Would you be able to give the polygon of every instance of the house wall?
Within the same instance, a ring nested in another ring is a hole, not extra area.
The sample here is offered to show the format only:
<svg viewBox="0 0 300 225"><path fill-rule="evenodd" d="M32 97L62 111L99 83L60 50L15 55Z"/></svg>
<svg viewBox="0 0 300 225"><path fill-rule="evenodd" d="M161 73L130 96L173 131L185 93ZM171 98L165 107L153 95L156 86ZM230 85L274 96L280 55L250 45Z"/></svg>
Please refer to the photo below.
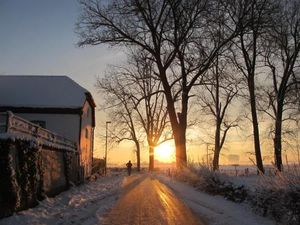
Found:
<svg viewBox="0 0 300 225"><path fill-rule="evenodd" d="M94 134L92 124L92 108L88 102L86 101L83 107L83 113L81 119L81 130L80 145L81 153L80 157L81 161L81 165L84 169L84 176L88 178L91 174L92 170L92 164L93 144Z"/></svg>
<svg viewBox="0 0 300 225"><path fill-rule="evenodd" d="M88 177L91 175L92 169L93 142L94 136L94 129L92 126L92 113L93 113L91 105L86 101L83 107L83 112L80 119L80 115L70 114L44 114L14 113L18 116L30 121L36 120L45 121L46 123L46 129L50 130L60 135L76 142L77 144L80 139L80 163L84 177Z"/></svg>
<svg viewBox="0 0 300 225"><path fill-rule="evenodd" d="M47 122L46 123L46 129L47 129L56 133L68 139L78 143L80 126L80 117L79 115L71 114L39 114L19 113L15 113L16 115L21 117L29 121L38 120Z"/></svg>

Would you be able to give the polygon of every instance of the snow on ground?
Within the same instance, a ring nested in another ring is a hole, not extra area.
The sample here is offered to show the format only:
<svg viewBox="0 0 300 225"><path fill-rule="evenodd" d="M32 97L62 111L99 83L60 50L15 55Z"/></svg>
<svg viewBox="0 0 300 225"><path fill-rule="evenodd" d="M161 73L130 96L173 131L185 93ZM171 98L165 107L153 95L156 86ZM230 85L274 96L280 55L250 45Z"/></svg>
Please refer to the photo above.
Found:
<svg viewBox="0 0 300 225"><path fill-rule="evenodd" d="M220 174L220 177L222 181L228 181L232 183L237 186L243 186L247 189L254 192L257 189L259 189L264 181L264 177L256 175L257 174L251 174L246 176L240 175L242 176L232 176L225 174Z"/></svg>
<svg viewBox="0 0 300 225"><path fill-rule="evenodd" d="M122 186L124 175L118 174L111 174L106 177L101 177L96 180L80 186L74 187L67 191L60 194L53 198L48 198L42 201L37 207L19 212L10 217L6 218L0 220L0 225L75 225L93 225L98 224L102 217L114 204L118 198Z"/></svg>
<svg viewBox="0 0 300 225"><path fill-rule="evenodd" d="M233 173L230 167L223 166L223 168L220 172L219 176L222 181L228 181L238 186L242 185L247 189L252 192L254 192L258 190L266 187L275 189L278 188L282 188L284 189L289 187L290 185L295 186L299 185L300 169L299 165L295 165L286 166L283 172L276 175L276 170L273 166L267 165L265 167L265 174L257 175L255 170L256 168L252 166L246 167L247 166L241 167L238 171L238 177ZM244 173L244 168L248 168L250 172L247 174Z"/></svg>
<svg viewBox="0 0 300 225"><path fill-rule="evenodd" d="M273 225L277 224L273 220L256 215L252 210L247 204L241 204L232 202L225 199L221 196L213 196L202 192L192 187L187 184L180 182L166 176L162 175L157 175L157 178L171 188L198 216L205 219L209 225Z"/></svg>
<svg viewBox="0 0 300 225"><path fill-rule="evenodd" d="M19 212L10 217L6 218L0 220L0 225L93 225L100 224L105 214L116 202L122 189L129 186L128 179L124 178L124 173L119 172L106 177L102 177L81 186L74 187L67 191L60 194L53 198L48 198L41 202L37 207ZM197 215L206 221L208 225L275 225L276 223L270 219L255 215L249 205L236 203L227 200L220 196L213 196L202 192L184 183L180 182L161 174L153 175L173 190L177 196L181 198Z"/></svg>

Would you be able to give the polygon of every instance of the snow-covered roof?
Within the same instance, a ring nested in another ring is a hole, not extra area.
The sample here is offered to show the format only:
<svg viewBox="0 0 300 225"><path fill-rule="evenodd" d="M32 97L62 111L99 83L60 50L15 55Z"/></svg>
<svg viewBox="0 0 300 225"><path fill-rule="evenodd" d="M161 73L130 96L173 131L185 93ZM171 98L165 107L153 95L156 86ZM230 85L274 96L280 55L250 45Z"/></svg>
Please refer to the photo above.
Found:
<svg viewBox="0 0 300 225"><path fill-rule="evenodd" d="M13 107L36 108L60 108L69 109L82 108L87 96L91 96L89 92L67 76L46 76L8 75L0 76L0 107Z"/></svg>

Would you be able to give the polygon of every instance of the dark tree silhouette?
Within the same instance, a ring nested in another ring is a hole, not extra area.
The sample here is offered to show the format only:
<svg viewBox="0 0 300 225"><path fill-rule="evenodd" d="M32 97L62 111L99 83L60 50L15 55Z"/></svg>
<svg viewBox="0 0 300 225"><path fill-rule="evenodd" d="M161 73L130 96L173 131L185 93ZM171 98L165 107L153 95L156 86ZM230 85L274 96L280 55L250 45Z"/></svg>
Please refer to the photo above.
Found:
<svg viewBox="0 0 300 225"><path fill-rule="evenodd" d="M199 101L202 108L211 118L212 116L215 123L214 129L215 127L214 143L213 170L215 171L219 169L219 159L221 151L226 139L229 130L233 127L237 127L239 118L237 117L233 119L228 117L228 109L233 100L236 96L238 92L238 79L234 76L232 68L231 69L230 73L228 69L230 63L220 56L218 56L212 67L209 71L208 82L202 86L205 89L198 96Z"/></svg>
<svg viewBox="0 0 300 225"><path fill-rule="evenodd" d="M149 169L151 172L154 168L154 148L159 145L164 141L172 139L172 136L163 136L163 133L169 124L168 115L166 108L165 96L161 88L161 81L153 78L153 61L148 58L149 57L142 52L138 51L137 53L132 54L127 67L120 68L119 73L126 81L129 97L134 107L134 111L136 112L136 122L140 124L146 136L149 149Z"/></svg>
<svg viewBox="0 0 300 225"><path fill-rule="evenodd" d="M179 168L185 166L187 162L186 147L186 135L189 94L192 88L196 83L200 83L203 77L218 53L238 32L247 11L247 4L242 4L238 1L220 0L177 0L173 1L163 0L137 0L133 1L121 0L114 0L101 3L96 0L82 0L81 4L82 12L77 25L77 30L80 37L79 46L90 45L96 45L106 43L113 45L119 45L133 48L138 47L150 54L155 66L155 76L161 81L167 104L168 114L173 132L176 149L176 163ZM210 42L217 37L217 41ZM238 19L233 22L233 18Z"/></svg>
<svg viewBox="0 0 300 225"><path fill-rule="evenodd" d="M256 87L255 78L257 74L257 61L260 54L261 48L259 44L262 34L271 23L269 15L271 14L274 9L271 0L249 0L248 15L247 13L248 18L242 26L241 32L239 34L238 39L236 39L232 47L233 47L233 62L240 71L244 78L249 93L248 97L251 111L253 132L255 153L256 159L256 163L257 167L260 172L264 173L263 161L262 160L261 151L258 119L257 114L257 110Z"/></svg>
<svg viewBox="0 0 300 225"><path fill-rule="evenodd" d="M98 79L97 84L98 89L102 91L105 97L105 107L111 109L111 117L115 124L114 138L119 142L125 140L131 140L135 143L137 151L137 157L139 162L140 143L145 135L149 148L149 170L154 170L154 147L169 139L173 138L162 135L168 125L168 116L165 104L165 98L163 92L160 88L161 86L161 82L152 76L153 70L153 61L148 59L147 60L147 55L140 51L137 52L133 52L129 55L127 63L125 66L116 66L112 67L108 75L105 79Z"/></svg>
<svg viewBox="0 0 300 225"><path fill-rule="evenodd" d="M299 108L297 105L297 93L299 93L299 88L300 80L298 67L300 66L299 62L300 42L300 2L295 0L287 0L283 1L275 1L278 6L278 11L272 14L272 26L270 26L265 35L264 52L265 65L270 69L272 83L272 87L266 92L268 97L268 105L271 110L271 115L266 109L265 111L274 121L275 126L274 135L274 148L275 162L276 166L279 171L283 170L282 157L282 138L283 122L290 119L295 119L290 112L296 110L299 114ZM284 119L284 113L289 115Z"/></svg>
<svg viewBox="0 0 300 225"><path fill-rule="evenodd" d="M130 95L127 88L127 81L123 79L119 76L115 76L112 74L103 79L97 79L96 87L100 93L103 93L104 99L104 105L101 107L104 109L109 109L112 122L113 129L110 137L118 143L126 140L134 142L135 146L136 155L137 161L137 170L140 171L140 149L141 151L140 142L140 133L137 127L134 115L134 106L133 102L129 98Z"/></svg>

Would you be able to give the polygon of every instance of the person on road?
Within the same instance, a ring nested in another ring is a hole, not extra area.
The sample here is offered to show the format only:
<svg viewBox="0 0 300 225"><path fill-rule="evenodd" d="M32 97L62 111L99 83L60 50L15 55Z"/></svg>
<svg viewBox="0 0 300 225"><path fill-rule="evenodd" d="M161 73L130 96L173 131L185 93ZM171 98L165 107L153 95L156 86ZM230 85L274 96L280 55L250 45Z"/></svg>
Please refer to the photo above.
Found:
<svg viewBox="0 0 300 225"><path fill-rule="evenodd" d="M126 164L128 175L129 177L131 174L132 164L130 160L129 160L127 164Z"/></svg>

